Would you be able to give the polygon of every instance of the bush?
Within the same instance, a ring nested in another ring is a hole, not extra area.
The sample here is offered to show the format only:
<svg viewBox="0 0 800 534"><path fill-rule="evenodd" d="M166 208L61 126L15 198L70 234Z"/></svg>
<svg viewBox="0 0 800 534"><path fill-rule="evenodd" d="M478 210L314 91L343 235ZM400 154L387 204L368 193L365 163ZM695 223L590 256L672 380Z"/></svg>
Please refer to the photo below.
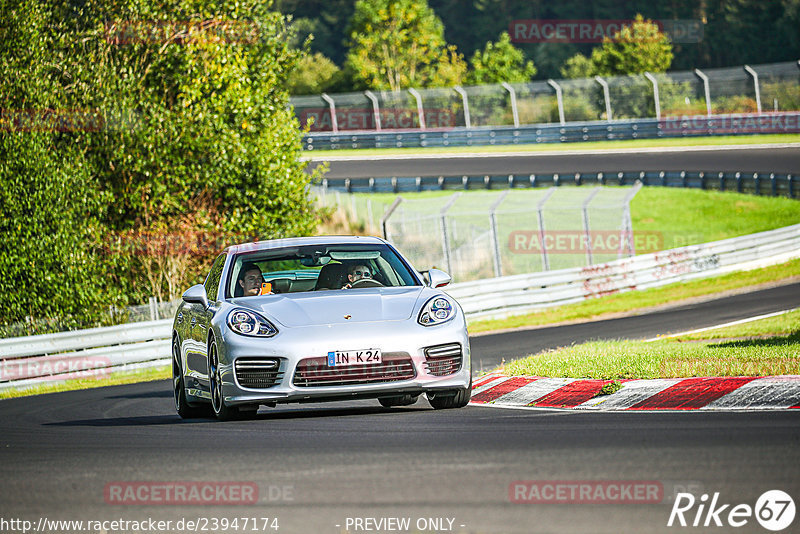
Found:
<svg viewBox="0 0 800 534"><path fill-rule="evenodd" d="M170 298L199 277L218 250L233 241L305 235L312 233L318 221L306 189L314 177L306 173L301 160L301 130L288 105L286 84L300 53L290 48L290 33L282 16L255 0L230 5L224 1L182 2L167 6L151 0L134 1L123 7L112 1L88 4L64 4L56 1L6 0L0 6L4 22L0 30L0 109L7 110L0 133L0 181L2 196L4 250L15 251L0 261L0 286L14 301L0 310L0 323L16 322L28 316L67 315L96 318L110 305L142 302L155 293ZM190 257L169 265L169 249L140 239L162 239L164 234L190 241L199 233L214 236ZM27 114L35 123L15 120Z"/></svg>

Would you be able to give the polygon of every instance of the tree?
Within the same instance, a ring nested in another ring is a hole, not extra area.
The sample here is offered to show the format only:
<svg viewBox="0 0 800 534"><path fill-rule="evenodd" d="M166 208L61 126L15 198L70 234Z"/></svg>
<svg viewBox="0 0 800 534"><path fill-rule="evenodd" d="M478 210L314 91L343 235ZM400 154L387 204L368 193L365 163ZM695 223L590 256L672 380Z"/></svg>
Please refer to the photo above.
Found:
<svg viewBox="0 0 800 534"><path fill-rule="evenodd" d="M596 74L602 76L640 74L646 72L664 72L670 67L673 58L672 45L668 37L659 30L658 25L650 20L646 20L639 13L630 27L626 26L611 38L605 38L601 47L592 50L591 59Z"/></svg>
<svg viewBox="0 0 800 534"><path fill-rule="evenodd" d="M596 72L595 66L591 59L579 53L578 53L568 59L563 65L560 70L562 77L566 79L585 78L594 76Z"/></svg>
<svg viewBox="0 0 800 534"><path fill-rule="evenodd" d="M524 53L513 45L507 32L503 32L497 42L488 42L483 50L476 51L470 60L472 69L468 76L468 83L477 85L507 82L528 82L537 72L533 62L525 59Z"/></svg>
<svg viewBox="0 0 800 534"><path fill-rule="evenodd" d="M0 264L3 293L15 292L14 305L0 309L0 323L15 322L28 315L97 315L97 310L112 304L139 303L164 288L163 297L172 298L204 271L213 255L233 241L309 235L318 221L306 188L315 177L307 173L301 157L301 130L288 104L287 81L301 53L291 47L291 32L283 17L258 0L247 0L231 5L223 0L179 1L167 6L155 0L133 0L124 6L112 0L79 4L50 0L0 0L4 24L0 26L0 181L0 207L8 217L1 229L3 249L19 251ZM182 254L188 250L196 261L174 263L165 242ZM36 284L39 271L53 278L52 284ZM197 235L214 237L197 244ZM39 252L58 245L49 255Z"/></svg>
<svg viewBox="0 0 800 534"><path fill-rule="evenodd" d="M290 75L287 81L287 91L292 95L304 95L317 94L328 91L330 87L337 83L342 74L341 70L329 59L319 52L307 54L300 59L295 70Z"/></svg>
<svg viewBox="0 0 800 534"><path fill-rule="evenodd" d="M454 47L446 44L442 22L429 7L426 0L358 0L349 27L349 47L346 65L352 72L356 82L361 82L372 89L399 91L404 88L415 87L440 86L459 83L466 70L466 63Z"/></svg>

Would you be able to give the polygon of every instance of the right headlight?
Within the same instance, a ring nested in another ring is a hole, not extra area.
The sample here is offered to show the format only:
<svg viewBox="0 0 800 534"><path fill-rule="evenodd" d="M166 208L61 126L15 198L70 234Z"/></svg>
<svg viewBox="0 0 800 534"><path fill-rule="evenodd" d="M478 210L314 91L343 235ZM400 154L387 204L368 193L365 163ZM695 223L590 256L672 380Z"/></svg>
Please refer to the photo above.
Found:
<svg viewBox="0 0 800 534"><path fill-rule="evenodd" d="M277 334L278 331L271 322L259 314L249 310L239 308L231 311L227 317L227 323L231 330L238 334L256 337L271 337Z"/></svg>
<svg viewBox="0 0 800 534"><path fill-rule="evenodd" d="M419 324L426 326L431 326L443 323L453 318L456 312L456 306L447 298L440 295L428 300L421 310L418 319Z"/></svg>

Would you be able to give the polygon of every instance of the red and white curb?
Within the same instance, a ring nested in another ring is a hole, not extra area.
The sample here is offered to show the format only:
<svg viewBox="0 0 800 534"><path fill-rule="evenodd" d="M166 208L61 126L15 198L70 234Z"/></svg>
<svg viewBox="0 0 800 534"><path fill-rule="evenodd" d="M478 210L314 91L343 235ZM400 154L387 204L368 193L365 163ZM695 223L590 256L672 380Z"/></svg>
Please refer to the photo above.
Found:
<svg viewBox="0 0 800 534"><path fill-rule="evenodd" d="M474 381L471 404L477 406L556 408L603 411L668 410L757 410L800 409L800 376L679 378L644 380L620 380L622 387L613 394L600 395L601 389L611 380L528 377L511 377L496 373L490 373Z"/></svg>

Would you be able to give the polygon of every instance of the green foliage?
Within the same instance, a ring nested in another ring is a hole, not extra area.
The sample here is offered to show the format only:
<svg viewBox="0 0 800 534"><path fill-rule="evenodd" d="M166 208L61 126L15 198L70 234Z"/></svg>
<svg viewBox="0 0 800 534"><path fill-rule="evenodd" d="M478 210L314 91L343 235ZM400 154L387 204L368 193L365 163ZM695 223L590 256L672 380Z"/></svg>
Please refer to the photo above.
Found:
<svg viewBox="0 0 800 534"><path fill-rule="evenodd" d="M560 69L560 73L564 79L586 78L594 76L596 72L594 63L587 57L579 53L569 58Z"/></svg>
<svg viewBox="0 0 800 534"><path fill-rule="evenodd" d="M601 396L610 395L615 393L620 390L623 386L619 380L613 380L603 385L603 386L596 396Z"/></svg>
<svg viewBox="0 0 800 534"><path fill-rule="evenodd" d="M372 89L397 91L404 88L446 86L460 82L466 70L466 63L453 46L448 46L444 38L444 28L441 21L429 7L426 0L358 0L348 29L349 45L346 67L352 71L354 80Z"/></svg>
<svg viewBox="0 0 800 534"><path fill-rule="evenodd" d="M667 36L661 33L657 25L650 20L645 20L641 15L637 15L632 25L624 28L611 38L605 38L602 47L596 48L592 51L591 58L595 74L603 76L617 75L640 74L646 72L664 72L670 67L673 57L672 46Z"/></svg>
<svg viewBox="0 0 800 534"><path fill-rule="evenodd" d="M29 316L74 314L96 318L98 306L141 302L153 294L169 299L204 271L213 255L230 241L306 235L313 231L317 221L305 188L313 178L303 170L299 126L287 104L286 84L300 54L290 47L291 34L282 16L255 0L230 5L222 1L185 1L167 6L147 0L66 5L56 1L0 0L4 23L0 29L0 106L5 115L0 132L0 184L3 190L3 249L15 251L0 260L3 294L15 294L13 305L2 307L0 322L13 322ZM45 122L45 109L57 118L89 117L93 121ZM20 109L37 120L28 125L14 121ZM197 244L197 235L214 236ZM165 269L172 273L166 283L162 276Z"/></svg>
<svg viewBox="0 0 800 534"><path fill-rule="evenodd" d="M299 60L296 68L289 76L286 87L288 92L293 95L302 95L319 94L327 91L338 82L342 75L342 71L329 59L319 52L311 54L306 54Z"/></svg>
<svg viewBox="0 0 800 534"><path fill-rule="evenodd" d="M468 83L474 85L502 83L528 82L536 73L536 69L532 61L525 59L524 53L513 45L507 32L503 32L497 42L488 42L483 50L476 51L470 60L472 69L467 78Z"/></svg>

